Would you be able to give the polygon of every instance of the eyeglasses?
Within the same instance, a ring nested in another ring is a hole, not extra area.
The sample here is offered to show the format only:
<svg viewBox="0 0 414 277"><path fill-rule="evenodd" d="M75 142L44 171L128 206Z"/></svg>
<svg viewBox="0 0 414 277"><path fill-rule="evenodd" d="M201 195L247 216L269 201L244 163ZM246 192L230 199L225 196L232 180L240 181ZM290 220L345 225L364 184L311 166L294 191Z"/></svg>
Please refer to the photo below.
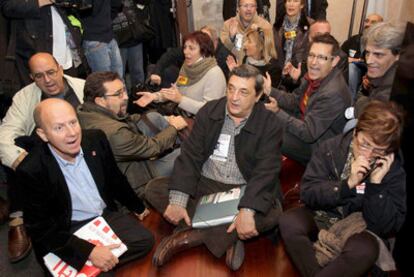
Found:
<svg viewBox="0 0 414 277"><path fill-rule="evenodd" d="M106 94L103 96L104 98L109 97L114 97L123 98L123 97L126 93L126 89L124 86L123 88L117 91L112 94Z"/></svg>
<svg viewBox="0 0 414 277"><path fill-rule="evenodd" d="M309 53L307 57L308 60L313 60L315 57L316 59L319 63L324 63L328 61L329 60L331 60L335 57L331 56L328 56L330 57L323 55L318 55L311 53Z"/></svg>
<svg viewBox="0 0 414 277"><path fill-rule="evenodd" d="M388 149L389 148L376 148L372 146L360 136L356 135L356 141L360 149L361 150L365 152L370 152L374 154L376 156L383 156L387 155Z"/></svg>
<svg viewBox="0 0 414 277"><path fill-rule="evenodd" d="M256 4L241 4L243 5L239 5L239 7L246 9L251 8L256 8Z"/></svg>
<svg viewBox="0 0 414 277"><path fill-rule="evenodd" d="M33 73L31 75L34 80L40 80L44 78L46 74L49 78L55 78L57 76L58 70L54 69L51 69L45 72Z"/></svg>

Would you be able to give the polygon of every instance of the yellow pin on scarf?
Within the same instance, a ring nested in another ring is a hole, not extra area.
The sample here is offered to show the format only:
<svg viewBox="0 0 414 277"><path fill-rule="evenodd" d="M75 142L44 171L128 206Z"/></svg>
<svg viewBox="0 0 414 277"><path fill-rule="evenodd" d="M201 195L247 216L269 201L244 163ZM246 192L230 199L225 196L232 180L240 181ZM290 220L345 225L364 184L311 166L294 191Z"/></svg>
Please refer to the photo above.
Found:
<svg viewBox="0 0 414 277"><path fill-rule="evenodd" d="M180 85L186 85L188 82L188 77L180 75L177 80L177 84Z"/></svg>
<svg viewBox="0 0 414 277"><path fill-rule="evenodd" d="M289 31L284 33L285 37L285 39L294 39L296 36L297 35L295 30L291 31Z"/></svg>

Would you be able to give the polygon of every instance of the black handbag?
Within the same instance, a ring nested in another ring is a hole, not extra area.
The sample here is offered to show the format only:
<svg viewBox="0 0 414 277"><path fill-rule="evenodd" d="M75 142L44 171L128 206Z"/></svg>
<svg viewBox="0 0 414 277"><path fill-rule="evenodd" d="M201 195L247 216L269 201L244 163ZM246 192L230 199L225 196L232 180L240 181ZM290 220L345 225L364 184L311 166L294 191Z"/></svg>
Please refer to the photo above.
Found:
<svg viewBox="0 0 414 277"><path fill-rule="evenodd" d="M156 34L155 29L149 25L149 15L147 6L140 5L138 9L138 7L133 0L123 0L123 8L121 12L117 14L112 23L112 26L114 33L119 45L121 46L126 43L134 42L139 43L147 42L155 38Z"/></svg>

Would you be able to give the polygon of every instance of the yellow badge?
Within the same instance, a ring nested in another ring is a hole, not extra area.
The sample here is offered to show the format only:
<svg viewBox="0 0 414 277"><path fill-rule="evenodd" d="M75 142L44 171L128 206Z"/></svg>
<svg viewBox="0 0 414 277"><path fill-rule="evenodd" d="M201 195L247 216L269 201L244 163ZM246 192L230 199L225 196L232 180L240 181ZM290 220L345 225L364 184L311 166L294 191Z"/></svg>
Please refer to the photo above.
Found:
<svg viewBox="0 0 414 277"><path fill-rule="evenodd" d="M177 80L177 84L180 85L186 85L188 82L188 77L187 77L180 75Z"/></svg>
<svg viewBox="0 0 414 277"><path fill-rule="evenodd" d="M294 30L292 31L286 32L284 33L285 37L285 39L294 39L296 36L296 31Z"/></svg>

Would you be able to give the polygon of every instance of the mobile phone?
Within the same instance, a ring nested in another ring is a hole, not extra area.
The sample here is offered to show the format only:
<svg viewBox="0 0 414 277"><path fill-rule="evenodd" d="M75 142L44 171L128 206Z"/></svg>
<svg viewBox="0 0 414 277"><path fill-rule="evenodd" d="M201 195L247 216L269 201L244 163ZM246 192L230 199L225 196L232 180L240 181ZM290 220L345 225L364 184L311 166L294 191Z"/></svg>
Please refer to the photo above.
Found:
<svg viewBox="0 0 414 277"><path fill-rule="evenodd" d="M379 158L380 157L376 157L370 161L370 166L369 170L365 173L363 180L365 180L380 164L378 163L377 162Z"/></svg>

